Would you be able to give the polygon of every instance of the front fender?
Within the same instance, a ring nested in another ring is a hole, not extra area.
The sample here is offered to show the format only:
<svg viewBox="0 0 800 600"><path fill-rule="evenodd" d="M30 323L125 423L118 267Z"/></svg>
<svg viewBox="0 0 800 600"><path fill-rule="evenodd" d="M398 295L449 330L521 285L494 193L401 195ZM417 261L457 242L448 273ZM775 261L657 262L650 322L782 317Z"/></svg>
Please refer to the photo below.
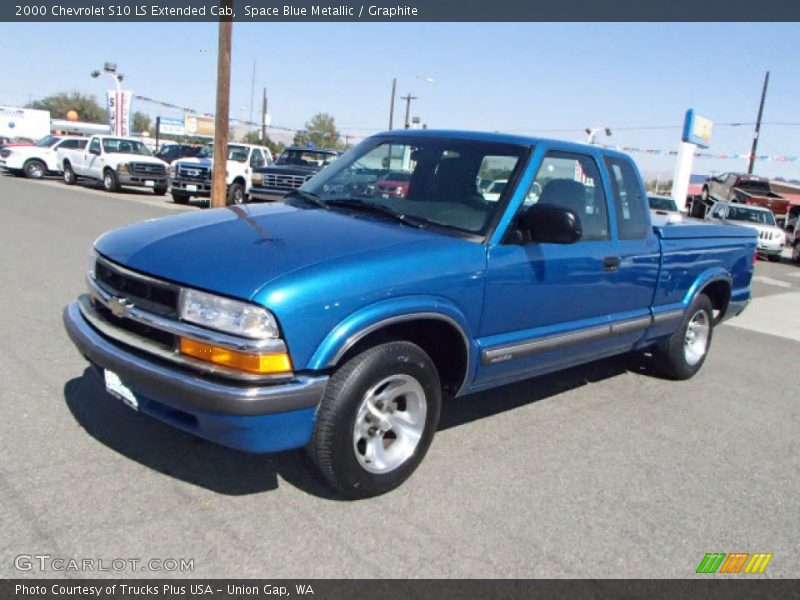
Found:
<svg viewBox="0 0 800 600"><path fill-rule="evenodd" d="M471 326L461 309L449 299L433 296L406 296L376 303L360 309L347 317L331 330L319 345L308 363L308 368L312 370L322 370L335 366L338 361L351 346L366 335L385 325L420 318L430 318L439 319L451 324L461 332L468 350L468 372L467 381L471 380L474 370L477 353Z"/></svg>

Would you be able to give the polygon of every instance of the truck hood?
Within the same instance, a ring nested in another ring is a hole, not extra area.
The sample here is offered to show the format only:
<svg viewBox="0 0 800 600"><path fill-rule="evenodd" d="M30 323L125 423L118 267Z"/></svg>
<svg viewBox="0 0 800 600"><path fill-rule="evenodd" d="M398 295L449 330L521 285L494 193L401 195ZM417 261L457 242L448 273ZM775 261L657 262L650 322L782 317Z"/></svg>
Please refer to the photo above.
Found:
<svg viewBox="0 0 800 600"><path fill-rule="evenodd" d="M260 167L253 172L268 174L300 175L305 176L314 174L320 171L323 167L313 166L315 167L292 165L273 165L265 167Z"/></svg>
<svg viewBox="0 0 800 600"><path fill-rule="evenodd" d="M761 224L750 222L741 221L733 220L726 220L723 222L727 225L739 227L746 227L754 229L760 233L763 232L783 232L783 230L776 226Z"/></svg>
<svg viewBox="0 0 800 600"><path fill-rule="evenodd" d="M179 165L192 166L197 166L209 168L213 167L213 159L209 158L202 158L192 157L190 158L182 158L177 160L173 162L173 166Z"/></svg>
<svg viewBox="0 0 800 600"><path fill-rule="evenodd" d="M121 228L103 235L96 243L95 249L107 258L131 269L180 284L245 300L251 299L258 290L278 277L327 261L332 263L346 256L374 251L383 248L443 239L443 235L419 230L382 219L319 209L300 209L281 203L235 206L150 220Z"/></svg>
<svg viewBox="0 0 800 600"><path fill-rule="evenodd" d="M139 154L121 153L112 153L104 155L106 159L109 163L126 163L133 162L138 163L164 165L167 169L170 166L165 161L153 156L147 156Z"/></svg>

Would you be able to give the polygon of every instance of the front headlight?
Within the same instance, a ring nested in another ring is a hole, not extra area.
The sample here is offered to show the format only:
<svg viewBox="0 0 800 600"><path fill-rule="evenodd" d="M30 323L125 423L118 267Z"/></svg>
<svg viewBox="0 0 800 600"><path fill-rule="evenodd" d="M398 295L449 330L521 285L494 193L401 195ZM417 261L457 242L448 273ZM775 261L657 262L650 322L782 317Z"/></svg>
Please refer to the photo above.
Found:
<svg viewBox="0 0 800 600"><path fill-rule="evenodd" d="M170 177L175 177L176 175L177 169L176 165L173 164L168 167L168 172Z"/></svg>
<svg viewBox="0 0 800 600"><path fill-rule="evenodd" d="M129 167L128 163L119 163L117 167L117 172L122 173L128 173L129 171Z"/></svg>
<svg viewBox="0 0 800 600"><path fill-rule="evenodd" d="M276 320L268 310L251 304L225 298L191 289L185 289L182 294L179 313L181 319L199 325L227 333L254 339L261 339L278 338L279 334Z"/></svg>
<svg viewBox="0 0 800 600"><path fill-rule="evenodd" d="M255 185L262 185L263 181L263 175L259 173L254 173L252 176L252 184Z"/></svg>

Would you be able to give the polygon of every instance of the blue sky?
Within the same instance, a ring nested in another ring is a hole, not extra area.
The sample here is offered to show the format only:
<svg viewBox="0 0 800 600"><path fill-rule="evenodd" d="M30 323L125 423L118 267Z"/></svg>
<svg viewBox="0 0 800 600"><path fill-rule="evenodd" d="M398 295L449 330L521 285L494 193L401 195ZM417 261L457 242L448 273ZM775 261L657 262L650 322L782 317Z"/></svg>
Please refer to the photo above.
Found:
<svg viewBox="0 0 800 600"><path fill-rule="evenodd" d="M398 77L398 97L410 91L418 97L411 110L431 127L519 132L576 140L584 127L611 127L613 136L599 138L600 143L668 150L677 148L683 115L690 106L719 123L755 121L764 71L772 71L764 122L785 124L763 126L758 154L800 154L800 68L800 25L791 23L616 24L484 23L444 24L307 23L236 23L234 27L231 116L245 118L249 116L253 64L256 60L254 115L260 110L260 88L267 86L273 125L300 127L317 111L331 112L343 133L362 136L387 127L391 79ZM87 74L107 60L115 61L126 76L126 87L142 95L209 112L214 111L217 24L203 24L15 24L0 23L0 55L5 57L0 88L0 103L18 105L55 91L75 89L101 97L111 80L90 78ZM753 126L716 127L710 152L721 154L749 153ZM758 162L755 171L765 175L800 179L800 162ZM644 171L671 173L674 158L633 154ZM745 169L743 161L697 158L695 172ZM134 109L170 117L176 114L141 102ZM403 121L403 105L398 101L394 123ZM431 76L436 82L426 83L416 76Z"/></svg>

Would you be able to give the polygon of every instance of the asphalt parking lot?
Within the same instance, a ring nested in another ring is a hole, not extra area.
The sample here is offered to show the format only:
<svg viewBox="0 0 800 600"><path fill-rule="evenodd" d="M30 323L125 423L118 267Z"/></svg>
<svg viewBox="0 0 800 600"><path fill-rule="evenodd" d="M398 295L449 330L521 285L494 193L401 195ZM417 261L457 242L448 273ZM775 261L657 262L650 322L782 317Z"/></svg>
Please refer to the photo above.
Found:
<svg viewBox="0 0 800 600"><path fill-rule="evenodd" d="M146 193L108 194L99 190L0 176L0 308L1 433L3 456L0 468L0 577L52 576L351 577L362 578L451 577L691 577L706 552L767 552L775 554L763 577L800 577L800 407L795 376L800 337L800 266L758 262L753 288L756 298L741 318L716 329L710 355L702 371L689 382L668 382L650 375L646 359L618 358L452 401L444 407L441 428L425 461L411 480L390 495L354 503L335 500L305 466L300 452L258 456L218 447L135 413L107 396L63 332L60 310L82 291L87 250L94 239L109 228L200 207L180 207ZM62 573L15 569L15 556L37 554L80 559L194 559L194 572Z"/></svg>

